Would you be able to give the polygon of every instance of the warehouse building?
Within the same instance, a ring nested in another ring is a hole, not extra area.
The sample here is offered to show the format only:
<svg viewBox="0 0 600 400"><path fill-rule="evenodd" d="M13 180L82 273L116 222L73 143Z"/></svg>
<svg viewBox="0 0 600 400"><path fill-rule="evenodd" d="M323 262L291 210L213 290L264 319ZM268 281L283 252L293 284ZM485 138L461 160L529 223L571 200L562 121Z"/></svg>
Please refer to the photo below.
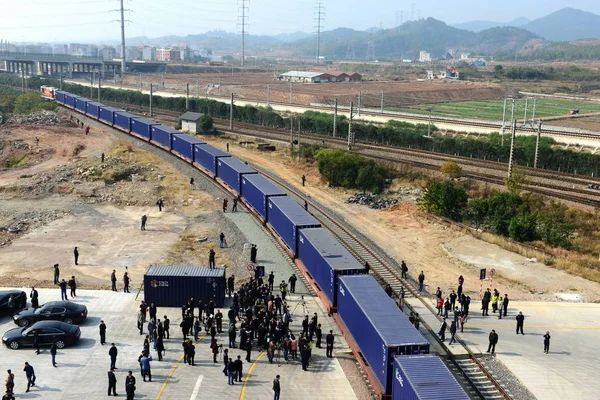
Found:
<svg viewBox="0 0 600 400"><path fill-rule="evenodd" d="M344 82L358 82L362 81L362 75L353 72L349 73L336 71L328 71L324 72L314 71L289 71L278 76L278 80L291 82L306 83Z"/></svg>

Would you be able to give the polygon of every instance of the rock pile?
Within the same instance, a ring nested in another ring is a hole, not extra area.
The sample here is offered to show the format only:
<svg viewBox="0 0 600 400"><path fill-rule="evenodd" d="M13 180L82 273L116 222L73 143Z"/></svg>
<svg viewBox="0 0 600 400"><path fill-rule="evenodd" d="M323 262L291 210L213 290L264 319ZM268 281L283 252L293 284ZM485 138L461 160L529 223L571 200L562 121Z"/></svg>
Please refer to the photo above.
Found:
<svg viewBox="0 0 600 400"><path fill-rule="evenodd" d="M58 125L61 121L60 117L54 112L45 110L33 114L27 115L16 115L10 118L5 122L8 124L18 124L41 125L45 126L54 125Z"/></svg>
<svg viewBox="0 0 600 400"><path fill-rule="evenodd" d="M361 193L359 192L348 198L347 202L356 204L367 205L373 209L384 209L389 207L398 203L398 199L386 199L378 195L370 193Z"/></svg>

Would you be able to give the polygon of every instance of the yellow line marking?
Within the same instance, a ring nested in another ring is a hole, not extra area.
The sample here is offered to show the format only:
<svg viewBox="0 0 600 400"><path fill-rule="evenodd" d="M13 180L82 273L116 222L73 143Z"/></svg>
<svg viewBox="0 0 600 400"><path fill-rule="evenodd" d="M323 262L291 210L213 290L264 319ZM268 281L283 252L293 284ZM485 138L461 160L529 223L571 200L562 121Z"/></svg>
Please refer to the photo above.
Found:
<svg viewBox="0 0 600 400"><path fill-rule="evenodd" d="M256 359L252 364L249 369L244 380L239 399L242 400L244 399L247 386L247 384L252 373L259 360L264 356L265 352L265 350L258 355Z"/></svg>
<svg viewBox="0 0 600 400"><path fill-rule="evenodd" d="M548 329L546 330L554 329L563 329L584 330L600 330L600 326L595 327L591 326L541 326L529 325L525 324L525 329ZM497 325L477 324L469 324L468 321L465 324L465 328L470 326L475 327L488 327L498 329Z"/></svg>
<svg viewBox="0 0 600 400"><path fill-rule="evenodd" d="M551 305L529 304L522 304L518 303L511 307L515 309L524 308L560 308L569 309L573 308L594 309L600 309L600 305L596 304L576 305L571 305L562 303L559 305Z"/></svg>
<svg viewBox="0 0 600 400"><path fill-rule="evenodd" d="M161 397L166 387L166 386L181 362L183 361L184 356L182 355L172 368L162 385L155 399L156 400L160 400ZM201 336L198 340L193 343L197 344L207 336L207 334Z"/></svg>

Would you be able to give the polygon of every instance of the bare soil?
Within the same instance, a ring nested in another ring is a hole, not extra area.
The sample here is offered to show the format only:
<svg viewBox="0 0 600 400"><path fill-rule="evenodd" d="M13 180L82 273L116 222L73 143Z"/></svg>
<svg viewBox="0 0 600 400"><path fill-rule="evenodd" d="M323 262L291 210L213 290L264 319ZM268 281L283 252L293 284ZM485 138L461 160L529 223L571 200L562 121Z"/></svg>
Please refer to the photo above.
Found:
<svg viewBox="0 0 600 400"><path fill-rule="evenodd" d="M255 149L232 145L229 149L233 154L273 172L328 207L335 210L348 222L375 242L397 261L405 260L409 268L409 275L416 277L420 271L424 271L427 287L432 290L439 286L446 292L456 288L459 274L465 276L465 292L474 298L478 298L480 288L479 268L498 264L496 277L493 282L493 286L513 299L544 301L556 301L562 299L557 293L579 293L587 301L600 301L600 285L538 263L532 263L524 257L502 250L495 246L428 219L417 207L414 201L405 201L386 210L374 210L364 206L345 202L354 191L328 187L321 179L315 165L290 160L284 146L278 146L281 150L268 154ZM225 148L225 142L236 143L236 138L203 138L217 147ZM307 186L302 189L300 177L304 174L307 178ZM511 268L501 268L509 254ZM456 247L456 243L464 243L461 247Z"/></svg>

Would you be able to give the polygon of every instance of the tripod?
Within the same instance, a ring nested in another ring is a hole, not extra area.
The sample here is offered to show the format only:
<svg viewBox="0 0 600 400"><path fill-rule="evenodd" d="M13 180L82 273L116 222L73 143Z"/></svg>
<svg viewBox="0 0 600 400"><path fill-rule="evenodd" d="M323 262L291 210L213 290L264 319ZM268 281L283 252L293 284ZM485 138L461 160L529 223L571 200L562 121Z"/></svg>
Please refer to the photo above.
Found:
<svg viewBox="0 0 600 400"><path fill-rule="evenodd" d="M303 305L302 306L303 315L307 315L309 314L308 311L306 304L306 302L303 295L302 294L301 299L294 307L290 312L290 314L293 314L296 309L297 309L299 305Z"/></svg>

